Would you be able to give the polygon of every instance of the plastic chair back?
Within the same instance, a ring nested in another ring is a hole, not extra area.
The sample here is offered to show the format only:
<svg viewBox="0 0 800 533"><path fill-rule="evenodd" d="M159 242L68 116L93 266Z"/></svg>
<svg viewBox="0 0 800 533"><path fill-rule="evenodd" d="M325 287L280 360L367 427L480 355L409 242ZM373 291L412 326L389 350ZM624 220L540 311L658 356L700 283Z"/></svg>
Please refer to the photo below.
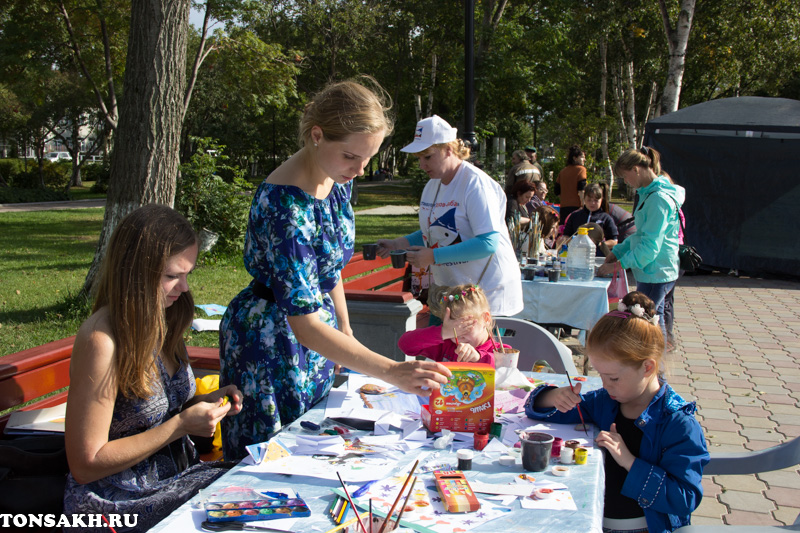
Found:
<svg viewBox="0 0 800 533"><path fill-rule="evenodd" d="M546 360L556 373L569 372L571 376L579 374L572 359L572 351L544 328L535 323L520 319L510 318L496 318L495 322L498 327L507 329L502 339L504 343L520 351L518 367L521 371L531 371L536 360Z"/></svg>

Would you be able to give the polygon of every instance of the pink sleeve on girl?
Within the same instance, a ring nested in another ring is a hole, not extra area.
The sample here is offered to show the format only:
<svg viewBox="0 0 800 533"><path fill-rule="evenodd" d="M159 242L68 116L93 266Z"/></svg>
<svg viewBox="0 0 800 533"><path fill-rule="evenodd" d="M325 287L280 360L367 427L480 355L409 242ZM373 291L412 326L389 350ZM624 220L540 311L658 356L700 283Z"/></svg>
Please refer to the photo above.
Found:
<svg viewBox="0 0 800 533"><path fill-rule="evenodd" d="M454 361L458 358L455 353L455 343L449 339L443 340L441 334L442 326L430 326L430 327L412 330L405 333L401 336L398 342L399 349L405 354L411 356L424 356L438 362L445 361Z"/></svg>

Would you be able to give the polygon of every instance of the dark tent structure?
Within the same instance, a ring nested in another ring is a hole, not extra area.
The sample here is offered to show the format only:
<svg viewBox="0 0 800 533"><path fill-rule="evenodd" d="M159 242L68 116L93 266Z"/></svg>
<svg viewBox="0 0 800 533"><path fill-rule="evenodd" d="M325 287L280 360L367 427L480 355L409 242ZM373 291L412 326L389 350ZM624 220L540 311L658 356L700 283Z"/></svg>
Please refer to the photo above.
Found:
<svg viewBox="0 0 800 533"><path fill-rule="evenodd" d="M662 168L680 185L686 188L686 199L683 209L686 219L685 241L697 248L706 266L743 271L750 275L800 275L800 100L758 97L738 97L705 102L653 119L646 124L645 144L662 153Z"/></svg>

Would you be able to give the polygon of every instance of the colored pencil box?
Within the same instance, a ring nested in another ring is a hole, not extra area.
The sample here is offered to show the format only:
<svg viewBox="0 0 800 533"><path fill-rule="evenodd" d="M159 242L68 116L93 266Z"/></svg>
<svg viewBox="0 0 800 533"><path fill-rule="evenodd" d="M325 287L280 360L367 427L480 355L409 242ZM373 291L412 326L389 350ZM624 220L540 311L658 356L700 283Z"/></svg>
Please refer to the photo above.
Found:
<svg viewBox="0 0 800 533"><path fill-rule="evenodd" d="M469 484L461 471L435 471L434 474L436 486L441 497L445 508L449 513L470 512L480 510L480 503L469 485Z"/></svg>
<svg viewBox="0 0 800 533"><path fill-rule="evenodd" d="M299 495L292 497L284 493L270 492L260 493L251 489L239 487L230 487L211 495L203 504L207 519L212 522L229 521L236 521L240 522L268 520L274 519L306 517L310 516L310 511L307 505Z"/></svg>

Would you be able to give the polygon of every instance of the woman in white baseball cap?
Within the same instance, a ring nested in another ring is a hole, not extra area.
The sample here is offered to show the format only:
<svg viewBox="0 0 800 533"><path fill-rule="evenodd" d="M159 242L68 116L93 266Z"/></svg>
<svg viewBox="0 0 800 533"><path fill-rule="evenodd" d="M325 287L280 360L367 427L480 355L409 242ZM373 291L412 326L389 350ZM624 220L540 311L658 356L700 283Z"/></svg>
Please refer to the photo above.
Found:
<svg viewBox="0 0 800 533"><path fill-rule="evenodd" d="M431 177L423 191L419 209L420 231L391 240L378 240L378 253L384 258L393 250L406 249L408 262L432 275L427 302L433 316L437 316L440 294L446 287L470 283L480 285L488 297L492 316L512 316L523 309L520 270L505 226L506 196L501 186L485 173L467 161L471 150L457 136L457 130L440 117L435 115L418 122L415 131L414 142L401 149L418 157L420 168Z"/></svg>

